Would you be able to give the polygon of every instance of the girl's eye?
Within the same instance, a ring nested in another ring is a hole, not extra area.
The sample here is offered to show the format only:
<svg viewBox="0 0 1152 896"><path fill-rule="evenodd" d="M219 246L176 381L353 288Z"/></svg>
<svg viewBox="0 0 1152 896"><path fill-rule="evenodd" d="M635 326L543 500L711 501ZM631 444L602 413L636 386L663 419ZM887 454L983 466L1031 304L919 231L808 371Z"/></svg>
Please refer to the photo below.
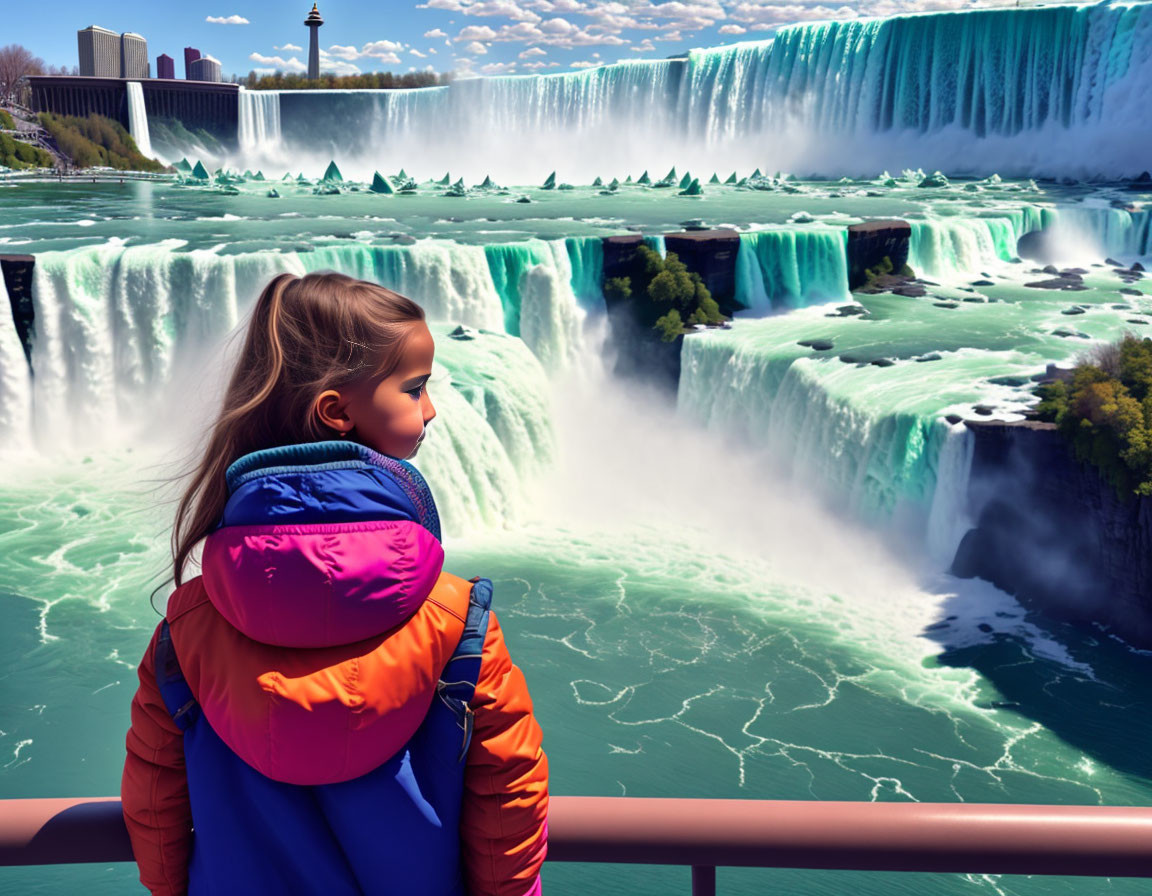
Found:
<svg viewBox="0 0 1152 896"><path fill-rule="evenodd" d="M419 399L424 389L424 384L421 385L411 390L407 390L407 393L415 399Z"/></svg>

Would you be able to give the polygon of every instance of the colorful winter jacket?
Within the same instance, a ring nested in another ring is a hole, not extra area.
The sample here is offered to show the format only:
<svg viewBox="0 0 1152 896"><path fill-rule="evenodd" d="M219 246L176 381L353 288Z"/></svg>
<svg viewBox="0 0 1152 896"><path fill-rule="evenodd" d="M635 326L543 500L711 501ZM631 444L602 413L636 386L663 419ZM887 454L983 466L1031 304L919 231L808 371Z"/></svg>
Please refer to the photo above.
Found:
<svg viewBox="0 0 1152 896"><path fill-rule="evenodd" d="M469 742L444 711L436 689L465 629L473 584L443 572L436 508L423 478L409 465L349 442L321 442L262 451L243 457L227 470L230 497L220 525L205 541L201 575L176 589L140 666L122 785L124 813L143 884L157 895L209 892L424 893L523 896L538 893L547 839L547 762L522 673L510 660L495 613L489 615L471 707ZM179 666L160 673L186 682L197 719L184 734L163 697L155 666L159 642L162 661Z"/></svg>

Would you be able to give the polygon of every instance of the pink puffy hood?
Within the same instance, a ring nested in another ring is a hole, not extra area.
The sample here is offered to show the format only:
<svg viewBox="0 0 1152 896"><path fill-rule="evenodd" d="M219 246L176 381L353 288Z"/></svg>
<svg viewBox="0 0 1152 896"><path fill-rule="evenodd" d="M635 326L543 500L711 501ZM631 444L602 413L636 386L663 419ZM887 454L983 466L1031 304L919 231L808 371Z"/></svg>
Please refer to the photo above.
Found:
<svg viewBox="0 0 1152 896"><path fill-rule="evenodd" d="M350 779L377 767L401 749L421 723L433 698L440 673L460 637L470 584L442 573L443 556L435 507L424 479L409 465L351 443L327 441L247 455L229 469L230 498L220 527L205 540L202 578L188 583L173 596L168 613L174 644L185 675L210 724L230 748L266 776L296 784L317 784Z"/></svg>

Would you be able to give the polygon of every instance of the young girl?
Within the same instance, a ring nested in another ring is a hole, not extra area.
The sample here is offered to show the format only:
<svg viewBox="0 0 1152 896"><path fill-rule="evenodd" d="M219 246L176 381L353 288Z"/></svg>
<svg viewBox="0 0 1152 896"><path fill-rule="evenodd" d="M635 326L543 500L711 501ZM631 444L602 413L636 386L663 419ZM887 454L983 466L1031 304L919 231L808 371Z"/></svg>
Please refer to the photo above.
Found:
<svg viewBox="0 0 1152 896"><path fill-rule="evenodd" d="M427 388L435 348L419 305L377 285L330 273L276 277L261 294L203 459L178 507L173 535L175 590L140 667L122 785L124 813L143 884L154 894L538 894L547 838L547 764L523 675L511 662L496 617L489 614L490 582L445 574L437 511L423 477L402 459L414 455L435 412ZM202 575L183 582L184 563L203 540Z"/></svg>

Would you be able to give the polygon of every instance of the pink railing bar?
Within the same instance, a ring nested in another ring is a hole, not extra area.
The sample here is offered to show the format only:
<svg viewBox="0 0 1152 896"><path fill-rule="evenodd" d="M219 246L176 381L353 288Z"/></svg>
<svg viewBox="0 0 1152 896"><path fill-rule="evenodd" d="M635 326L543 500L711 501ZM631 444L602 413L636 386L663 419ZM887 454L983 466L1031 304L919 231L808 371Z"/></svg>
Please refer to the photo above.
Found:
<svg viewBox="0 0 1152 896"><path fill-rule="evenodd" d="M864 803L854 802L552 797L549 815L549 861L693 865L693 893L714 893L716 865L820 869L1152 877L1152 808L1130 807L994 804ZM130 861L132 857L117 798L0 800L0 865L18 865Z"/></svg>

